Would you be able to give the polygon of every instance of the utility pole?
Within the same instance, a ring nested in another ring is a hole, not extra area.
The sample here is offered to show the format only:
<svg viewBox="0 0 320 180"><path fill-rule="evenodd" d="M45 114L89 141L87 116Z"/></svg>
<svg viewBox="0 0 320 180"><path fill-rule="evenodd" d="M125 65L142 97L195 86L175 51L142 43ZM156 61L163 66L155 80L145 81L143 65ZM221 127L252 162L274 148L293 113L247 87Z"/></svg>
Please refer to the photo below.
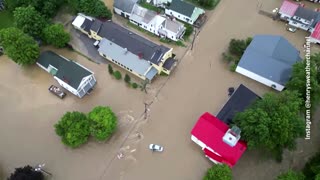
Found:
<svg viewBox="0 0 320 180"><path fill-rule="evenodd" d="M146 94L148 94L146 88L146 87L149 82L149 80L147 79L143 81L142 84L141 91L145 91Z"/></svg>

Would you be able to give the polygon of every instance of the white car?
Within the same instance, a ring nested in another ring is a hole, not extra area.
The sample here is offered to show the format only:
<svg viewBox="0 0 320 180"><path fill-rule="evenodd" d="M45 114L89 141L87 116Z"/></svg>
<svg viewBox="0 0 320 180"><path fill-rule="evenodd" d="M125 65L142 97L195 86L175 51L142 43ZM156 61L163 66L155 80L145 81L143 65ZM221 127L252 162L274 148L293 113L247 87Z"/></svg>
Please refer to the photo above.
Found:
<svg viewBox="0 0 320 180"><path fill-rule="evenodd" d="M154 144L150 144L149 147L150 150L155 151L162 152L164 148L162 146Z"/></svg>
<svg viewBox="0 0 320 180"><path fill-rule="evenodd" d="M297 28L293 27L289 27L291 26L287 27L287 30L294 33L295 31L296 33Z"/></svg>

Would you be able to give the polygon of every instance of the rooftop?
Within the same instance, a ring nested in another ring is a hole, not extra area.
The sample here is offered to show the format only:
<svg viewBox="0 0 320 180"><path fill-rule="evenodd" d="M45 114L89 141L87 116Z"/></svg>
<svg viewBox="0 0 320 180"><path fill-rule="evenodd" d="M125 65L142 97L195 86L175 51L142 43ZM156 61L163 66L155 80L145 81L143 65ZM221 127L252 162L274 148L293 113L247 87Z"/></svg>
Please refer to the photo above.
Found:
<svg viewBox="0 0 320 180"><path fill-rule="evenodd" d="M238 66L261 76L267 79L271 80L280 84L284 86L291 76L292 65L301 60L299 55L299 51L284 38L282 36L274 35L256 35L250 44L245 51L239 62Z"/></svg>
<svg viewBox="0 0 320 180"><path fill-rule="evenodd" d="M295 16L311 21L315 21L318 17L320 14L320 12L318 12L314 11L314 10L299 6L296 11L294 15Z"/></svg>
<svg viewBox="0 0 320 180"><path fill-rule="evenodd" d="M314 31L312 32L311 37L315 39L320 40L320 23L319 21L315 27Z"/></svg>
<svg viewBox="0 0 320 180"><path fill-rule="evenodd" d="M98 51L104 54L122 64L128 68L139 74L144 76L149 70L152 66L146 61L142 59L141 59L136 55L127 50L128 49L123 48L107 39L103 38L100 42ZM146 77L151 81L156 74L150 74L150 75Z"/></svg>
<svg viewBox="0 0 320 180"><path fill-rule="evenodd" d="M300 5L292 1L286 0L284 0L280 8L279 12L282 13L286 14L290 16L293 16L297 9L298 9L299 6Z"/></svg>
<svg viewBox="0 0 320 180"><path fill-rule="evenodd" d="M50 65L57 69L57 71L55 74L55 76L64 81L68 84L75 89L79 89L78 88L83 78L93 74L92 72L76 63L76 62L69 60L51 51L46 51L42 52L37 62L41 65L46 68L50 67L48 66Z"/></svg>
<svg viewBox="0 0 320 180"><path fill-rule="evenodd" d="M247 147L246 142L239 140L237 144L233 148L222 140L226 132L228 131L229 127L219 119L207 112L206 111L199 119L190 133L194 136L215 152L220 155L220 157L212 153L205 149L205 153L210 157L214 159L227 164L231 167L235 165L245 151Z"/></svg>
<svg viewBox="0 0 320 180"><path fill-rule="evenodd" d="M169 7L167 8L170 9L184 15L188 17L191 17L194 12L195 6L187 2L180 0L172 0L172 1Z"/></svg>
<svg viewBox="0 0 320 180"><path fill-rule="evenodd" d="M234 117L237 112L242 112L254 102L258 99L260 99L260 97L252 91L245 86L241 84L240 85L236 90L231 96L230 98L217 115L217 118L221 120L225 123L228 124L232 123L232 121Z"/></svg>
<svg viewBox="0 0 320 180"><path fill-rule="evenodd" d="M103 23L98 33L98 35L113 42L114 43L123 48L127 48L127 50L134 54L138 56L142 56L143 58L144 59L158 65L160 62L165 53L167 53L170 49L162 45L158 45L132 32L121 26L116 24L111 21L108 21ZM94 20L97 21L99 20Z"/></svg>
<svg viewBox="0 0 320 180"><path fill-rule="evenodd" d="M114 0L114 5L113 5L114 7L119 9L125 12L130 13L131 13L134 6L137 2L139 0Z"/></svg>

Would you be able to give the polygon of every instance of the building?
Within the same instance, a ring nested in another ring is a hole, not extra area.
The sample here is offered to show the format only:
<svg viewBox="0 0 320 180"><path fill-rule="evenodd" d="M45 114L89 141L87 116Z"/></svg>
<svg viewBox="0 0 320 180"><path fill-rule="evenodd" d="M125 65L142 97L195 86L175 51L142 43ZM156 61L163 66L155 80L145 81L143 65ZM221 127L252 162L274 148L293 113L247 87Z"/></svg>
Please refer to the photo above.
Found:
<svg viewBox="0 0 320 180"><path fill-rule="evenodd" d="M192 25L196 22L199 17L205 13L205 11L204 10L184 1L180 0L172 0L171 4L165 9L165 14L168 16L172 16L180 20Z"/></svg>
<svg viewBox="0 0 320 180"><path fill-rule="evenodd" d="M320 12L317 12L311 9L306 8L301 6L299 6L295 12L292 18L288 19L288 24L294 27L305 30L306 31L312 32L313 28L315 27L316 23L320 21Z"/></svg>
<svg viewBox="0 0 320 180"><path fill-rule="evenodd" d="M260 97L248 88L242 84L240 84L240 85L236 90L231 96L229 100L227 102L219 112L216 117L220 120L229 125L232 123L234 117L237 112L241 112L243 111L255 102L256 100L261 99Z"/></svg>
<svg viewBox="0 0 320 180"><path fill-rule="evenodd" d="M86 16L82 14L79 14L72 23L75 28L88 35L89 37L99 41L98 48L99 54L111 62L128 71L142 79L151 81L157 74L163 73L169 75L177 63L172 52L173 48L169 48L162 45L158 45L132 32L125 28L110 21L103 22Z"/></svg>
<svg viewBox="0 0 320 180"><path fill-rule="evenodd" d="M46 51L42 53L37 61L37 65L55 77L53 78L56 79L61 86L80 98L87 94L92 90L96 83L96 80L93 72L81 65L74 61L68 59L62 56L58 55L51 51Z"/></svg>
<svg viewBox="0 0 320 180"><path fill-rule="evenodd" d="M173 1L171 0L146 0L146 2L152 4L154 6L163 8L167 7L165 6Z"/></svg>
<svg viewBox="0 0 320 180"><path fill-rule="evenodd" d="M193 141L201 147L206 157L210 159L213 162L219 164L223 163L228 165L229 167L233 167L238 161L242 155L245 151L247 147L246 143L240 139L240 129L235 126L229 129L228 125L223 122L214 116L207 112L200 117L193 128L191 132L191 140Z"/></svg>
<svg viewBox="0 0 320 180"><path fill-rule="evenodd" d="M284 38L282 36L274 35L256 35L250 44L245 51L238 64L236 71L241 74L277 90L282 91L287 83L291 77L292 65L301 60L299 55L299 51Z"/></svg>
<svg viewBox="0 0 320 180"><path fill-rule="evenodd" d="M114 0L114 3L113 8L115 13L126 18L129 18L133 9L134 5L139 1L137 0Z"/></svg>
<svg viewBox="0 0 320 180"><path fill-rule="evenodd" d="M310 42L320 44L320 21L319 21L313 30L310 36Z"/></svg>
<svg viewBox="0 0 320 180"><path fill-rule="evenodd" d="M171 18L164 17L160 15L155 12L142 7L137 4L136 4L133 9L129 19L131 23L132 23L154 34L163 38L167 38L172 40L175 41L182 39L186 29L182 23L169 19Z"/></svg>
<svg viewBox="0 0 320 180"><path fill-rule="evenodd" d="M295 2L287 0L284 0L279 10L280 18L287 21L294 16L295 13L299 6L299 4Z"/></svg>

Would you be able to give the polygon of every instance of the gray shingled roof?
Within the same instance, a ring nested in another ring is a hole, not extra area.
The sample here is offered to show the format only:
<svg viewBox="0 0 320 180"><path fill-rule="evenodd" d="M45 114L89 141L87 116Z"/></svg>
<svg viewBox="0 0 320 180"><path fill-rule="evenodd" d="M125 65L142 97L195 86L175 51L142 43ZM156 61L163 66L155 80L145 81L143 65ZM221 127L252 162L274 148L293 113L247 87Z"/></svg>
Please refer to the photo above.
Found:
<svg viewBox="0 0 320 180"><path fill-rule="evenodd" d="M67 84L68 84L75 89L79 89L78 88L83 78L88 76L92 74L92 72L91 72L72 61L71 60L67 60L62 57L51 51L45 51L43 52L42 52L37 62L41 65L46 68L50 67L48 66L50 65L58 69L57 74L56 72L55 76L62 80L65 80Z"/></svg>
<svg viewBox="0 0 320 180"><path fill-rule="evenodd" d="M114 0L114 7L128 13L131 13L134 6L134 4L136 4L138 0Z"/></svg>
<svg viewBox="0 0 320 180"><path fill-rule="evenodd" d="M241 84L240 85L232 95L225 105L223 107L219 112L216 117L227 124L231 124L236 113L244 111L247 108L258 99L262 99L259 96L245 86Z"/></svg>
<svg viewBox="0 0 320 180"><path fill-rule="evenodd" d="M164 54L170 50L170 49L162 45L158 45L134 33L119 25L114 23L111 21L107 21L103 23L98 33L98 35L109 40L123 48L127 48L130 52L138 56L142 55L144 59L153 63L157 65L159 64ZM97 21L99 20L94 20Z"/></svg>
<svg viewBox="0 0 320 180"><path fill-rule="evenodd" d="M170 5L167 9L169 9L180 13L181 14L182 14L188 17L191 17L194 11L195 7L195 6L189 3L185 2L181 0L172 0L171 4Z"/></svg>
<svg viewBox="0 0 320 180"><path fill-rule="evenodd" d="M115 43L107 39L103 38L100 42L98 51L103 54L104 54L110 58L117 61L118 62L137 73L144 76L152 65L146 61L140 58L126 49L121 47ZM152 76L148 76L149 80L153 80L151 79L158 73L156 73Z"/></svg>
<svg viewBox="0 0 320 180"><path fill-rule="evenodd" d="M263 77L271 80L280 84L285 85L290 78L291 77L292 65L301 60L299 55L299 51L284 38L282 36L272 35L256 35L248 47L240 60L238 66L239 66Z"/></svg>
<svg viewBox="0 0 320 180"><path fill-rule="evenodd" d="M318 16L320 13L310 9L299 6L294 15L295 16L311 21L312 20L316 20Z"/></svg>

